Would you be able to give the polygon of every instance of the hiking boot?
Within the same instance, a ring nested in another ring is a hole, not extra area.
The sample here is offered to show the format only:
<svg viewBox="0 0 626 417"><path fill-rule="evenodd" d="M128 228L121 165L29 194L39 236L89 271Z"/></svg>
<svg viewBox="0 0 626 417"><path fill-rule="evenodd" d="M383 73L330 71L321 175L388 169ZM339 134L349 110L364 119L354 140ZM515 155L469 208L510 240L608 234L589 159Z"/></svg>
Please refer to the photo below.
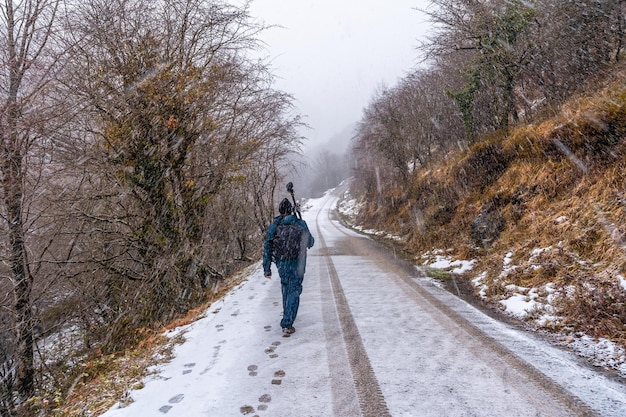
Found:
<svg viewBox="0 0 626 417"><path fill-rule="evenodd" d="M283 328L283 334L289 335L294 333L296 329L293 327L289 327L291 328Z"/></svg>

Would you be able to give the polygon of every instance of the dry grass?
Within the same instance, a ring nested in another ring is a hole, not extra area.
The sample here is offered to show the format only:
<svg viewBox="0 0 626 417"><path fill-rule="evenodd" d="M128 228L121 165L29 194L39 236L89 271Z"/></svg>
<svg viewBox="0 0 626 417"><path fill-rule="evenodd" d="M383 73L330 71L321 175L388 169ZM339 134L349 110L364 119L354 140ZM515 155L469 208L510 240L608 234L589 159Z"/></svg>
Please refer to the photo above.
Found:
<svg viewBox="0 0 626 417"><path fill-rule="evenodd" d="M113 355L96 357L83 364L83 371L74 383L73 387L62 401L59 395L57 404L41 404L50 410L47 414L62 417L97 415L102 414L119 401L124 401L129 390L142 388L142 379L148 375L147 369L151 366L166 362L170 359L175 344L184 341L182 336L171 338L156 334L147 338L135 349Z"/></svg>

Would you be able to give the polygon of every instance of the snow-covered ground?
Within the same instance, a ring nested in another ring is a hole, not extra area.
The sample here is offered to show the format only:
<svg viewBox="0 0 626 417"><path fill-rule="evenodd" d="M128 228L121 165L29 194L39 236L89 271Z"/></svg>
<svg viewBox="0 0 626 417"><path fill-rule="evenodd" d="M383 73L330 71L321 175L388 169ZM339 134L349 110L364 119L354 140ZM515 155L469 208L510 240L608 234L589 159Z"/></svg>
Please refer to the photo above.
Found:
<svg viewBox="0 0 626 417"><path fill-rule="evenodd" d="M246 280L209 308L201 319L189 325L170 331L170 336L184 335L185 342L176 347L172 361L155 367L140 389L132 390L106 413L104 417L199 416L338 416L514 416L626 415L626 391L623 385L577 363L572 355L494 320L442 289L431 280L381 250L370 240L341 227L330 219L327 212L336 206L337 198L329 194L309 203L305 218L316 239L316 246L310 251L299 314L295 324L297 332L289 337L283 337L279 324L282 306L278 276L267 281L259 264L250 270ZM471 262L450 263L451 268L471 268Z"/></svg>

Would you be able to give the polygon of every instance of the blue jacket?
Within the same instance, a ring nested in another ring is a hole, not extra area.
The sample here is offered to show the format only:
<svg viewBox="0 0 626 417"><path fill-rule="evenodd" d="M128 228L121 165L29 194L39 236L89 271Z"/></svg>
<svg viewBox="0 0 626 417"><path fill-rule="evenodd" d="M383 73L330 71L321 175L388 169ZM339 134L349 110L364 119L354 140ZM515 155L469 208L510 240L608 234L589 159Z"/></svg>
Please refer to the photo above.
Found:
<svg viewBox="0 0 626 417"><path fill-rule="evenodd" d="M280 271L287 267L304 275L306 264L306 249L310 249L314 244L314 239L309 230L306 222L298 218L294 215L288 215L286 216L280 215L274 218L267 231L264 243L263 266L265 276L271 276L271 263L273 260ZM271 248L271 242L273 239L276 232L277 225L282 222L284 224L296 224L304 228L308 238L306 248L301 248L300 256L294 260L276 260L272 259Z"/></svg>

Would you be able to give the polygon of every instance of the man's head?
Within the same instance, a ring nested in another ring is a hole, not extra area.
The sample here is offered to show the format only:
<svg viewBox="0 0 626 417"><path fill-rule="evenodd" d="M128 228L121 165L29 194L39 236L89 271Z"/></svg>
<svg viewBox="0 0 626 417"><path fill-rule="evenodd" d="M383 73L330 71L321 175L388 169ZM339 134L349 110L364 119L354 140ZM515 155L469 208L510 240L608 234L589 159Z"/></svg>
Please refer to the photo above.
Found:
<svg viewBox="0 0 626 417"><path fill-rule="evenodd" d="M281 202L279 206L279 213L282 215L288 215L292 213L292 209L293 207L289 200L285 197Z"/></svg>

